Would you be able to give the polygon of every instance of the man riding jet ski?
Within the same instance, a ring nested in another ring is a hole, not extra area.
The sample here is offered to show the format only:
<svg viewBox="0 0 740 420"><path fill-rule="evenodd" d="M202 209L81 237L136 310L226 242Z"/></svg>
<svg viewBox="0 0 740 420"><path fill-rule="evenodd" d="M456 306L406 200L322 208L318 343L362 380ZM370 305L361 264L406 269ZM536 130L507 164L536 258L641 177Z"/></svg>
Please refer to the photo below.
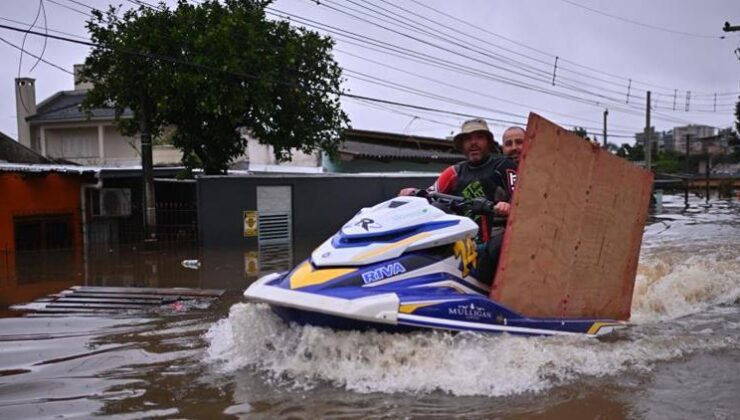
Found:
<svg viewBox="0 0 740 420"><path fill-rule="evenodd" d="M277 314L287 321L343 329L373 329L393 331L427 328L461 331L496 332L531 335L581 334L602 335L627 324L619 321L599 319L573 319L527 318L488 298L490 286L478 278L477 253L474 238L479 228L475 222L461 214L494 214L495 204L482 198L471 199L430 192L427 197L405 196L394 198L359 212L333 236L317 248L308 259L289 272L270 274L256 281L243 293L249 300L268 303Z"/></svg>

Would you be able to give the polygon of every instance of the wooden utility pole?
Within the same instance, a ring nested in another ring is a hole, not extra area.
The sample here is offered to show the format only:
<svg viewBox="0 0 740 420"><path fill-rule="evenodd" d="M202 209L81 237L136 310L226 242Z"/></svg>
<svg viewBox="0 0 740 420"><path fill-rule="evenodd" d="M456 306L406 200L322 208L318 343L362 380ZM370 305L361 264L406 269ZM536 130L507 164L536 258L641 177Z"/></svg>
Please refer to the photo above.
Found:
<svg viewBox="0 0 740 420"><path fill-rule="evenodd" d="M690 180L689 182L690 170L689 154L690 152L690 135L686 133L685 140L685 169L686 173L685 186L685 207L689 208L688 207L689 193L689 188Z"/></svg>
<svg viewBox="0 0 740 420"><path fill-rule="evenodd" d="M644 151L645 157L645 165L647 170L652 170L652 164L651 160L652 158L651 129L650 121L651 121L650 109L651 103L651 91L647 91L646 106L646 114L645 137L644 145L645 149Z"/></svg>
<svg viewBox="0 0 740 420"><path fill-rule="evenodd" d="M153 163L151 133L149 125L149 120L151 113L149 106L148 98L142 95L141 102L142 114L139 122L141 145L142 169L143 178L144 236L144 241L156 241L156 207L155 192L153 174Z"/></svg>
<svg viewBox="0 0 740 420"><path fill-rule="evenodd" d="M606 150L607 146L607 123L608 109L605 109L603 115L603 146Z"/></svg>

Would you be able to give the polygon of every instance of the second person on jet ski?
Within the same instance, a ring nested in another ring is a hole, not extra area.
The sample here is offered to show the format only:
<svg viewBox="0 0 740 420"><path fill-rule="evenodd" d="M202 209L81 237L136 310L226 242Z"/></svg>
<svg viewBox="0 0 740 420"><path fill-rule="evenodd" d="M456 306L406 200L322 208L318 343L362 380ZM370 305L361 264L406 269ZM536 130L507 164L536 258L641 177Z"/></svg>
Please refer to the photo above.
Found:
<svg viewBox="0 0 740 420"><path fill-rule="evenodd" d="M485 120L481 119L473 119L464 122L459 133L453 139L455 147L465 155L467 160L449 167L442 172L437 180L428 190L473 199L482 197L495 203L494 212L500 216L508 216L511 208L510 204L516 180L516 164L510 159L503 157ZM468 215L479 224L479 232L476 239L478 246L478 279L491 284L499 256L503 235L503 228L494 227L492 215ZM414 188L404 188L399 195L414 195L418 190Z"/></svg>

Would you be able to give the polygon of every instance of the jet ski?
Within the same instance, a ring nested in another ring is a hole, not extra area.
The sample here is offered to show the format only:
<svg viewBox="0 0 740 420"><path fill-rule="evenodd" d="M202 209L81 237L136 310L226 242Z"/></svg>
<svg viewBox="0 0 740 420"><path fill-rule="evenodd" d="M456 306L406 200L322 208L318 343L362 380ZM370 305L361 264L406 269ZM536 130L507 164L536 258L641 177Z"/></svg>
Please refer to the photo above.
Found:
<svg viewBox="0 0 740 420"><path fill-rule="evenodd" d="M334 235L313 251L309 258L290 271L266 275L249 286L244 293L248 301L267 303L284 321L341 329L371 329L396 332L424 329L529 335L579 335L598 336L626 326L627 322L604 319L529 318L489 298L490 285L478 278L476 245L473 239L478 231L478 225L465 215L492 212L493 203L482 199L473 200L431 192L424 196L395 197L372 207L362 209Z"/></svg>

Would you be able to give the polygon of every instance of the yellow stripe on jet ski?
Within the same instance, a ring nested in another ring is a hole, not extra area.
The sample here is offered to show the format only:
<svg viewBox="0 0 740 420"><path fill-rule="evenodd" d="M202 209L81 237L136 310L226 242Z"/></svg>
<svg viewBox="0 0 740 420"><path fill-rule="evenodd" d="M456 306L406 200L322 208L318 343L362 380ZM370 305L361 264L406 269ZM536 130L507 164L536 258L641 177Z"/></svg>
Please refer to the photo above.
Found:
<svg viewBox="0 0 740 420"><path fill-rule="evenodd" d="M431 235L429 232L423 232L405 239L398 242L389 244L385 246L372 250L366 252L358 255L352 261L357 261L368 258L374 257L381 254L393 249L407 245L416 241L427 237Z"/></svg>
<svg viewBox="0 0 740 420"><path fill-rule="evenodd" d="M306 261L294 271L290 278L290 285L291 289L295 289L315 285L321 284L347 274L357 271L357 269L353 268L342 269L338 268L326 269L314 269L310 262Z"/></svg>
<svg viewBox="0 0 740 420"><path fill-rule="evenodd" d="M625 325L620 323L608 322L598 322L598 321L593 323L587 332L587 334L592 335L594 335L598 333L601 328L606 327L624 327Z"/></svg>

